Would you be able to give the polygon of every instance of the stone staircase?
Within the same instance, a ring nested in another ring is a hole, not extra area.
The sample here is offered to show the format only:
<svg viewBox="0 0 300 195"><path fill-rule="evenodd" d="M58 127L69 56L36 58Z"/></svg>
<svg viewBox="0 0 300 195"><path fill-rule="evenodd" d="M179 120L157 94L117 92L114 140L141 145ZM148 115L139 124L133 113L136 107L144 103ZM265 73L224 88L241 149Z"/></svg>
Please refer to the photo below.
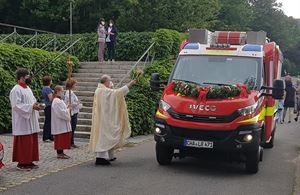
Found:
<svg viewBox="0 0 300 195"><path fill-rule="evenodd" d="M78 122L76 132L76 137L89 137L91 128L92 118L92 111L94 91L98 85L100 78L104 73L110 75L115 86L119 83L135 63L130 61L121 61L119 62L112 62L114 63L108 62L103 63L95 62L81 62L77 73L73 73L73 77L77 82L77 88L75 93L83 104L83 107L80 111L78 118ZM42 129L43 126L44 116L42 116L40 120L40 125ZM130 80L127 78L124 83L126 83ZM41 115L45 114L42 111Z"/></svg>

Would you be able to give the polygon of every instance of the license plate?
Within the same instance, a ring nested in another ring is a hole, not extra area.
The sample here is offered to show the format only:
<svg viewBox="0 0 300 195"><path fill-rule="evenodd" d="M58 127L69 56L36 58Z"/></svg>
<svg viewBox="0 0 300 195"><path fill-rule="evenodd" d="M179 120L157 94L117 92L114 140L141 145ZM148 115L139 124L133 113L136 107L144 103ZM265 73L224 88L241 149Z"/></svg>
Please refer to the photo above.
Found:
<svg viewBox="0 0 300 195"><path fill-rule="evenodd" d="M189 140L185 139L184 142L184 146L188 147L203 148L213 148L213 142L207 141L191 140Z"/></svg>

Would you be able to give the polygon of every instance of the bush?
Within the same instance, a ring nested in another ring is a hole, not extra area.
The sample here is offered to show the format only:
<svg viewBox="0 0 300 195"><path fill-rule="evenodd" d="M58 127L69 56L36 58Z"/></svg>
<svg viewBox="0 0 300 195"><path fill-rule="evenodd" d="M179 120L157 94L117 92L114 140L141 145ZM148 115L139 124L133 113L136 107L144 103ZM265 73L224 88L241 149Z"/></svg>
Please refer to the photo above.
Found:
<svg viewBox="0 0 300 195"><path fill-rule="evenodd" d="M160 59L164 59L167 57L177 55L178 51L179 45L182 39L182 34L178 33L177 31L165 29L162 29L155 32L122 32L118 34L116 49L116 60L121 61L135 61L139 59L142 54L146 51L153 41L157 41L157 44L152 52L156 52L156 57ZM74 34L72 39L74 40L81 39L74 47L70 52L77 57L81 61L97 61L97 53L98 49L97 38L97 33L85 33L83 34ZM57 41L53 42L43 49L50 51L57 50L63 48L70 40L69 35L56 35ZM37 47L41 48L53 39L53 35L42 34L37 36ZM24 42L32 37L32 35L22 35L15 38L18 45L19 44L23 44ZM25 46L31 47L35 47L35 40ZM7 40L7 42L14 42L14 37L12 37ZM0 39L5 37L7 35L0 35Z"/></svg>
<svg viewBox="0 0 300 195"><path fill-rule="evenodd" d="M11 127L9 101L9 93L12 87L16 83L15 75L15 71L20 67L26 68L32 72L36 72L36 71L41 69L55 57L60 53L56 52L49 52L42 50L38 49L26 48L12 44L0 44L0 69L1 97L0 101L1 105L8 105L1 108L0 119L1 120L0 127L0 133L9 131ZM37 99L40 99L41 95L40 93L42 85L42 76L49 75L53 76L53 83L54 85L58 84L62 81L66 80L67 74L67 67L66 63L70 54L64 54L56 61L49 65L45 68L37 75L33 78L33 82L30 86ZM71 59L74 63L74 72L78 68L79 62L76 57L71 56Z"/></svg>
<svg viewBox="0 0 300 195"><path fill-rule="evenodd" d="M7 97L7 93L8 95L10 89L14 86L15 82L13 81L15 80L13 76L11 75L9 71L2 69L4 68L0 66L0 83L1 81L0 90L0 103L1 107L0 114L0 133L7 132L8 132L8 129L11 129L11 118L10 106L9 98Z"/></svg>
<svg viewBox="0 0 300 195"><path fill-rule="evenodd" d="M185 36L182 34L174 30L164 29L160 29L155 32L153 40L156 42L155 49L154 48L156 56L154 56L158 59L164 59L173 58L177 56L179 52L179 47L181 42L184 40Z"/></svg>
<svg viewBox="0 0 300 195"><path fill-rule="evenodd" d="M155 61L152 65L145 68L144 73L145 73L138 84L130 91L126 98L129 115L129 119L131 124L132 132L132 136L138 135L142 135L149 134L153 133L154 126L154 122L153 118L155 114L161 95L161 92L153 91L150 90L150 75L156 72L160 74L162 80L167 80L171 72L173 65L171 60L164 60L160 61Z"/></svg>

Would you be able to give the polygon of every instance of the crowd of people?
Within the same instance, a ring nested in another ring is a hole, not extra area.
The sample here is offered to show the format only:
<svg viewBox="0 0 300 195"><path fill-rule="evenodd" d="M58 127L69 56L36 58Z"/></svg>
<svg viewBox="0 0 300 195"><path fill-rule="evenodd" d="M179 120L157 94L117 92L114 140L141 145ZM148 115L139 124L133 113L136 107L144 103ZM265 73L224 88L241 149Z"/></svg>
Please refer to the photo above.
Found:
<svg viewBox="0 0 300 195"><path fill-rule="evenodd" d="M31 81L28 69L21 68L16 71L17 83L10 92L10 99L12 111L12 120L13 150L12 161L18 163L16 167L20 170L31 170L39 167L33 161L39 161L39 147L38 134L40 131L39 120L39 111L44 110L45 118L42 138L44 142L54 142L54 148L58 159L69 159L70 157L65 152L65 150L78 147L74 142L74 133L76 129L78 112L82 108L82 104L78 99L74 92L76 88L76 80L68 79L65 87L58 85L52 91L52 77L48 76L43 77L43 86L42 91L43 103L38 102L29 86ZM94 95L90 147L90 151L95 152L96 158L95 165L109 165L111 161L116 160L113 153L115 149L122 146L131 133L125 99L125 96L137 81L132 81L120 89L113 89L113 84L110 76L103 75Z"/></svg>
<svg viewBox="0 0 300 195"><path fill-rule="evenodd" d="M98 39L98 43L99 47L98 52L98 58L99 62L103 62L105 59L105 50L107 47L107 59L114 63L115 60L115 50L117 35L118 34L117 29L114 24L114 21L109 19L108 26L106 26L106 23L104 18L101 18L97 29Z"/></svg>
<svg viewBox="0 0 300 195"><path fill-rule="evenodd" d="M13 162L17 162L17 168L20 170L31 170L39 167L33 161L39 161L39 153L38 134L40 130L39 121L39 111L44 110L45 118L42 138L44 142L54 142L54 148L58 159L68 159L71 157L64 153L65 150L78 147L74 141L74 133L76 129L78 112L82 108L82 104L77 97L74 92L76 88L76 80L69 78L66 83L65 90L63 86L57 85L52 91L52 77L48 76L43 77L43 86L42 91L43 103L38 102L29 86L31 81L28 69L20 68L16 72L17 83L10 92L10 99L12 111L13 154L12 157ZM110 165L111 161L115 161L114 150L124 145L126 139L130 136L131 132L125 98L132 86L136 84L135 80L130 81L128 84L118 89L114 89L110 75L103 75L95 91L93 105L91 132L89 150L95 153L96 159L95 165ZM293 85L291 77L285 77L286 86L285 91L285 99L279 102L278 112L279 116L279 122L284 123L287 114L288 116L288 123L291 123L293 112L295 115L294 121L298 121L300 106L300 79Z"/></svg>
<svg viewBox="0 0 300 195"><path fill-rule="evenodd" d="M282 125L285 121L287 114L288 116L288 123L291 123L292 121L293 116L294 114L294 119L297 123L299 117L300 111L300 79L297 80L295 85L293 85L292 79L290 76L286 76L288 77L285 77L285 95L283 100L279 101L278 110L279 117L279 121Z"/></svg>

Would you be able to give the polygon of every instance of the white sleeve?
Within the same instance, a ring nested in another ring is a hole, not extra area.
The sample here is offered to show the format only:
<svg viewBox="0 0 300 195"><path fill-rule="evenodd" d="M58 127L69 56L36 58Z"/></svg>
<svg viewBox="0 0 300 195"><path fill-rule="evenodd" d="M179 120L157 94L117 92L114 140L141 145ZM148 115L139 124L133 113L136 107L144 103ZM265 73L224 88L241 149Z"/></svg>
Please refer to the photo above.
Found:
<svg viewBox="0 0 300 195"><path fill-rule="evenodd" d="M55 113L58 118L68 121L71 121L70 113L65 104L63 101L59 101L61 102L57 102L55 105L54 104L52 109L55 109Z"/></svg>
<svg viewBox="0 0 300 195"><path fill-rule="evenodd" d="M19 114L20 114L20 116L25 118L28 119L31 117L33 110L33 106L32 104L28 104L24 103L24 99L22 102L22 99L20 91L16 90L13 90L10 94L10 98L12 109Z"/></svg>
<svg viewBox="0 0 300 195"><path fill-rule="evenodd" d="M129 93L129 89L127 85L126 85L119 89L119 90L123 91L124 95L127 95Z"/></svg>

